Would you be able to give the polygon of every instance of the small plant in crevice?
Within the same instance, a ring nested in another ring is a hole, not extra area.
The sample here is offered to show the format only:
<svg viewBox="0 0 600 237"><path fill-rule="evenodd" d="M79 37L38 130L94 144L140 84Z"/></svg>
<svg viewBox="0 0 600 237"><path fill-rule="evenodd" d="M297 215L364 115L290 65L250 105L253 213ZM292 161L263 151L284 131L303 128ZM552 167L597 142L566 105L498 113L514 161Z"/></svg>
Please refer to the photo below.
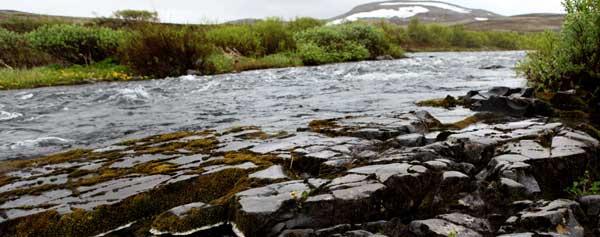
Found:
<svg viewBox="0 0 600 237"><path fill-rule="evenodd" d="M568 193L575 198L576 198L589 195L596 195L600 194L600 181L598 181L594 180L594 179L589 171L586 171L585 174L572 184L571 187L567 188L566 192Z"/></svg>

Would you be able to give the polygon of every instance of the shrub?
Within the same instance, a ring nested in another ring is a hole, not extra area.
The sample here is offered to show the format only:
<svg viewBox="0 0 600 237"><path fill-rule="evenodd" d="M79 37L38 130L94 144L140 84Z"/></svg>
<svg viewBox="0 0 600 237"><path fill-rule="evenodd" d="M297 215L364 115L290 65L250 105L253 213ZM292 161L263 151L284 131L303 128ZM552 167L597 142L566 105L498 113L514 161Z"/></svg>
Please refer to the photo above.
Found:
<svg viewBox="0 0 600 237"><path fill-rule="evenodd" d="M413 18L410 22L407 27L407 33L411 42L416 45L427 45L431 44L434 37L425 25L420 24L419 20L417 18Z"/></svg>
<svg viewBox="0 0 600 237"><path fill-rule="evenodd" d="M295 37L298 47L298 53L306 65L313 65L336 62L363 60L386 54L398 57L402 56L402 51L397 48L392 46L385 37L385 33L381 30L369 25L358 24L349 24L338 26L326 26L310 29L296 34Z"/></svg>
<svg viewBox="0 0 600 237"><path fill-rule="evenodd" d="M487 34L487 39L490 45L495 48L511 50L520 48L519 47L519 43L520 37L521 36L516 33L501 32L491 32Z"/></svg>
<svg viewBox="0 0 600 237"><path fill-rule="evenodd" d="M41 27L34 31L26 35L32 46L53 56L74 64L90 64L96 61L100 61L115 54L121 40L123 39L124 33L106 28L96 27L87 27L76 25L47 25Z"/></svg>
<svg viewBox="0 0 600 237"><path fill-rule="evenodd" d="M27 41L23 35L0 28L0 68L4 67L19 68L26 68L58 62L49 55L32 48L28 41Z"/></svg>
<svg viewBox="0 0 600 237"><path fill-rule="evenodd" d="M574 89L582 89L597 94L600 89L600 43L600 1L588 0L565 0L563 4L566 8L567 14L562 30L558 36L547 33L540 43L538 50L530 53L525 61L518 67L531 81L539 87L552 91Z"/></svg>
<svg viewBox="0 0 600 237"><path fill-rule="evenodd" d="M380 28L384 31L386 37L391 44L396 45L405 45L409 43L409 39L406 29L401 26L394 24L388 23L384 21L379 21L381 22L376 23L376 26Z"/></svg>
<svg viewBox="0 0 600 237"><path fill-rule="evenodd" d="M253 56L262 54L263 50L261 45L260 36L247 25L229 25L225 26L219 26L208 31L206 36L208 41L226 51L233 51L245 56Z"/></svg>
<svg viewBox="0 0 600 237"><path fill-rule="evenodd" d="M269 18L269 19L258 22L251 26L253 29L260 38L261 45L263 50L261 53L265 55L273 54L281 52L290 50L295 48L295 44L292 33L289 31L282 20L278 18Z"/></svg>
<svg viewBox="0 0 600 237"><path fill-rule="evenodd" d="M344 38L348 40L352 40L365 47L369 51L370 55L374 57L387 54L388 49L389 50L390 46L389 42L385 39L385 34L382 30L371 25L363 24L347 24L341 26L340 30L341 30Z"/></svg>
<svg viewBox="0 0 600 237"><path fill-rule="evenodd" d="M143 75L159 77L186 75L187 70L202 70L205 59L214 52L213 46L207 43L202 32L194 31L189 28L171 28L166 26L154 25L149 25L133 34L129 40L119 49L119 56L122 62L129 66L134 70Z"/></svg>
<svg viewBox="0 0 600 237"><path fill-rule="evenodd" d="M217 74L230 72L234 71L234 59L222 53L214 53L216 54L211 54L206 60L203 71L209 74Z"/></svg>
<svg viewBox="0 0 600 237"><path fill-rule="evenodd" d="M298 32L313 28L320 27L324 25L325 23L324 21L312 18L306 17L299 17L301 18L297 18L292 21L288 23L288 27L293 33Z"/></svg>

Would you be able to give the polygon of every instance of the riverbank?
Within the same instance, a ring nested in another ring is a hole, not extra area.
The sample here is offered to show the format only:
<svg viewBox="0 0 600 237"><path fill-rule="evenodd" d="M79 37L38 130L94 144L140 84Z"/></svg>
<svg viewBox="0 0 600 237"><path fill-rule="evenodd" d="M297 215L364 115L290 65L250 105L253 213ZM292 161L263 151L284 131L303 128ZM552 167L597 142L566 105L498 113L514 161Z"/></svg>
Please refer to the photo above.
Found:
<svg viewBox="0 0 600 237"><path fill-rule="evenodd" d="M404 57L404 48L414 52L440 50L463 51L532 49L541 35L537 33L526 34L508 32L470 31L458 26L424 25L415 20L407 27L384 23L351 23L340 25L325 25L323 21L307 18L300 18L287 22L272 18L250 24L197 25L190 26L122 21L111 19L100 19L83 24L63 24L55 22L23 23L21 28L14 28L20 24L12 24L6 29L0 28L0 84L0 90L33 88L47 86L79 84L101 81L119 81L137 79L175 77L190 74L213 75L259 69L319 65L334 63L384 59L396 59ZM63 70L70 72L61 76Z"/></svg>
<svg viewBox="0 0 600 237"><path fill-rule="evenodd" d="M481 112L455 123L443 123L424 111L387 115L377 114L324 118L300 125L296 132L266 132L256 126L177 132L124 141L114 145L93 150L80 149L32 160L2 162L0 173L0 232L13 236L91 236L102 234L121 236L156 234L166 235L255 236L330 236L335 234L371 236L375 234L392 237L407 236L518 236L527 234L593 236L598 226L597 206L600 202L588 179L599 170L599 141L582 132L540 116L539 101L526 89L499 87L492 90L468 94L474 109ZM498 103L499 100L519 102L519 107Z"/></svg>
<svg viewBox="0 0 600 237"><path fill-rule="evenodd" d="M57 66L47 66L28 69L0 69L0 90L7 90L30 89L34 88L58 86L78 85L102 82L119 82L157 79L150 76L140 76L126 66L120 65L110 61L88 65L76 65L67 67ZM256 59L243 57L234 59L225 59L227 64L222 66L216 72L204 76L234 73L256 70L296 67L306 67L298 56L286 56L274 55ZM411 49L409 53L430 52L474 52L497 51L504 51L503 49L497 48L474 49L462 48L422 48L420 49ZM381 57L373 61L390 60L397 60L403 58ZM201 76L198 71L190 71L191 76ZM339 62L333 62L330 64L340 63L344 61Z"/></svg>

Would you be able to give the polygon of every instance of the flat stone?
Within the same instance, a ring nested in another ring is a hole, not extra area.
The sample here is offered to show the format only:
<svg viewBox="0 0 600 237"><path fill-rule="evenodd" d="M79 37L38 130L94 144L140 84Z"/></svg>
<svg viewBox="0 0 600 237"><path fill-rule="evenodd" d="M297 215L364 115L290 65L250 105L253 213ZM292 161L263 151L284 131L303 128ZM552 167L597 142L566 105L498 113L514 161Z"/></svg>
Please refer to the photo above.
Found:
<svg viewBox="0 0 600 237"><path fill-rule="evenodd" d="M283 202L291 200L302 198L302 193L310 191L309 186L300 181L290 181L287 182L269 185L264 187L252 189L238 193L236 196L241 206L241 211L248 213L263 213L261 214L277 212L283 203Z"/></svg>
<svg viewBox="0 0 600 237"><path fill-rule="evenodd" d="M371 175L373 174L377 176L378 180L384 184L391 176L398 175L410 175L409 170L411 167L411 165L403 163L394 163L396 164L378 165L374 165L361 167L352 169L347 172L351 173Z"/></svg>
<svg viewBox="0 0 600 237"><path fill-rule="evenodd" d="M414 221L410 223L409 228L410 232L417 236L427 236L444 237L449 236L452 234L463 237L482 237L482 235L473 230L467 228L463 226L457 225L445 220L439 219L430 219L424 220Z"/></svg>
<svg viewBox="0 0 600 237"><path fill-rule="evenodd" d="M251 162L246 162L241 164L235 165L223 165L207 166L202 168L206 171L202 174L205 175L215 173L225 170L230 169L251 169L258 168L258 166Z"/></svg>
<svg viewBox="0 0 600 237"><path fill-rule="evenodd" d="M280 165L275 165L263 170L251 174L247 177L253 178L260 179L267 179L269 180L284 179L289 177L285 174L283 167Z"/></svg>

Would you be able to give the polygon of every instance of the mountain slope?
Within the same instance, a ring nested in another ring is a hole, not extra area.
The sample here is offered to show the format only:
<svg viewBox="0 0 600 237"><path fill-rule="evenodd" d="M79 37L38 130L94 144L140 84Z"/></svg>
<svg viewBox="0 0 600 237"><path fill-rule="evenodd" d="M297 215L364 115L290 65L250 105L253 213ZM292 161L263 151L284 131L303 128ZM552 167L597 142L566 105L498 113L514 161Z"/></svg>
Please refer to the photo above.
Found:
<svg viewBox="0 0 600 237"><path fill-rule="evenodd" d="M423 22L432 23L439 23L452 24L482 21L486 21L491 19L504 18L504 16L488 11L477 9L471 9L456 5L437 1L420 1L399 0L395 1L377 2L357 6L349 12L329 20L333 24L338 24L345 21L368 20L386 20L392 22L401 24L409 22L412 18L416 17Z"/></svg>

